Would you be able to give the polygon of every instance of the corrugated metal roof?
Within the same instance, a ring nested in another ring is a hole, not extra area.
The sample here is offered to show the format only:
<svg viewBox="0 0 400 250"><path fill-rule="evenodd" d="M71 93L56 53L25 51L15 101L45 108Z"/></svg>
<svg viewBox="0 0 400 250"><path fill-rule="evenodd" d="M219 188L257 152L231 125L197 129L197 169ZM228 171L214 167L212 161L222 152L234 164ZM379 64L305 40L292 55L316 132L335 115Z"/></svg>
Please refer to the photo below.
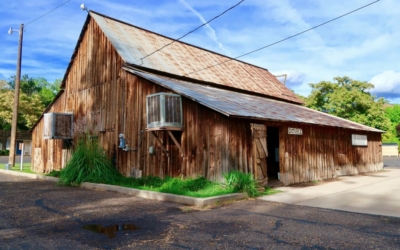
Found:
<svg viewBox="0 0 400 250"><path fill-rule="evenodd" d="M230 60L231 58L179 41L148 57L143 60L143 65L140 59L160 48L165 45L170 43L173 39L155 33L111 18L91 11L90 15L96 22L113 45L119 54L126 63L139 65L148 68L181 76L187 76L191 78L254 92L297 103L303 103L298 97L267 70L238 60ZM225 61L229 61L224 64L191 74L188 73Z"/></svg>
<svg viewBox="0 0 400 250"><path fill-rule="evenodd" d="M266 120L277 121L294 122L345 128L350 129L377 132L385 132L380 130L360 124L315 110L299 105L248 94L202 85L145 72L135 70L135 69L124 67L125 70L173 91L227 116L243 118Z"/></svg>

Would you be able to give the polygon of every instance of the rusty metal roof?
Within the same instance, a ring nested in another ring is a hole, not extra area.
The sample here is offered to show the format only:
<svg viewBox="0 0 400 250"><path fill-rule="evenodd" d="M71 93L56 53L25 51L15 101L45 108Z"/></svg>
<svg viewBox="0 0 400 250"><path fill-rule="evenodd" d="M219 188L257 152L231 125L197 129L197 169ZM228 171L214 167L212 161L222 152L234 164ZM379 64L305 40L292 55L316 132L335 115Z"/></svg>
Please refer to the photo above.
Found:
<svg viewBox="0 0 400 250"><path fill-rule="evenodd" d="M207 107L225 115L231 117L288 122L294 122L335 127L374 132L385 132L380 130L341 118L299 105L277 100L273 100L269 98L223 89L171 78L164 76L136 70L132 68L124 67L125 70L175 92Z"/></svg>
<svg viewBox="0 0 400 250"><path fill-rule="evenodd" d="M210 51L179 41L144 59L143 64L140 59L160 48L174 40L164 36L114 19L92 11L91 10L90 15L96 22L125 62L132 65L140 65L147 68L181 76L185 76L199 80L218 84L258 93L296 103L303 103L298 97L266 69L256 66ZM188 74L194 71L199 70L224 61L229 61L218 66L209 68L192 74Z"/></svg>

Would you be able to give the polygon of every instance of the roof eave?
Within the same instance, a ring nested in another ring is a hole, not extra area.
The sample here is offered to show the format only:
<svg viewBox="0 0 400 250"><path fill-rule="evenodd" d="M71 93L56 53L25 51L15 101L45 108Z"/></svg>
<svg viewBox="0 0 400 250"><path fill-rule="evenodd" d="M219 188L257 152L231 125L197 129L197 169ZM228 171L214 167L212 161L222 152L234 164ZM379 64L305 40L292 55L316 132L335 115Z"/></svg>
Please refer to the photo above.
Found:
<svg viewBox="0 0 400 250"><path fill-rule="evenodd" d="M71 57L70 61L68 65L62 81L60 87L62 89L66 88L65 87L66 81L67 76L68 76L75 58L79 49L81 42L86 31L91 18L90 13L91 12L89 12L86 19L80 34L76 45L73 53Z"/></svg>

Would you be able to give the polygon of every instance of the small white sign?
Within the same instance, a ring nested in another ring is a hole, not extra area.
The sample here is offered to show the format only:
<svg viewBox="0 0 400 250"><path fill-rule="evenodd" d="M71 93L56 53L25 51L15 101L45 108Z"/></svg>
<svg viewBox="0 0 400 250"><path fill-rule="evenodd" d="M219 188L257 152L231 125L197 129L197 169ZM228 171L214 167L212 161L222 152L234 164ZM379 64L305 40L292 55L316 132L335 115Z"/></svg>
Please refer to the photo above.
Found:
<svg viewBox="0 0 400 250"><path fill-rule="evenodd" d="M288 134L298 135L302 135L302 129L300 128L290 128L289 126L288 130Z"/></svg>
<svg viewBox="0 0 400 250"><path fill-rule="evenodd" d="M368 145L367 136L367 135L352 134L352 145L355 146L366 146Z"/></svg>

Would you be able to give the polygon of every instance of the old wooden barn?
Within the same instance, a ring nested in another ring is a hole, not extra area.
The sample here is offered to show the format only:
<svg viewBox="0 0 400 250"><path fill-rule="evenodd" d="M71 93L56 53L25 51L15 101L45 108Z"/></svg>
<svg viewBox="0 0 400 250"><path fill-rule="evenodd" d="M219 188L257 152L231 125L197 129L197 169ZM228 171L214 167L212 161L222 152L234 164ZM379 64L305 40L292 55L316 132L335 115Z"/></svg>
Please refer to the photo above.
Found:
<svg viewBox="0 0 400 250"><path fill-rule="evenodd" d="M74 138L81 131L90 131L91 136L97 139L120 172L128 176L145 175L194 177L200 175L212 180L220 180L223 173L233 170L253 173L258 179L279 178L285 185L379 170L383 168L381 148L381 131L304 107L301 100L273 76L268 70L240 61L179 41L150 56L146 56L165 45L171 43L172 39L91 11L88 15L62 83L62 90L33 128L32 169L38 172L48 172L63 168L69 156L70 146L68 135L49 134L49 129L60 129L69 135L73 116Z"/></svg>

